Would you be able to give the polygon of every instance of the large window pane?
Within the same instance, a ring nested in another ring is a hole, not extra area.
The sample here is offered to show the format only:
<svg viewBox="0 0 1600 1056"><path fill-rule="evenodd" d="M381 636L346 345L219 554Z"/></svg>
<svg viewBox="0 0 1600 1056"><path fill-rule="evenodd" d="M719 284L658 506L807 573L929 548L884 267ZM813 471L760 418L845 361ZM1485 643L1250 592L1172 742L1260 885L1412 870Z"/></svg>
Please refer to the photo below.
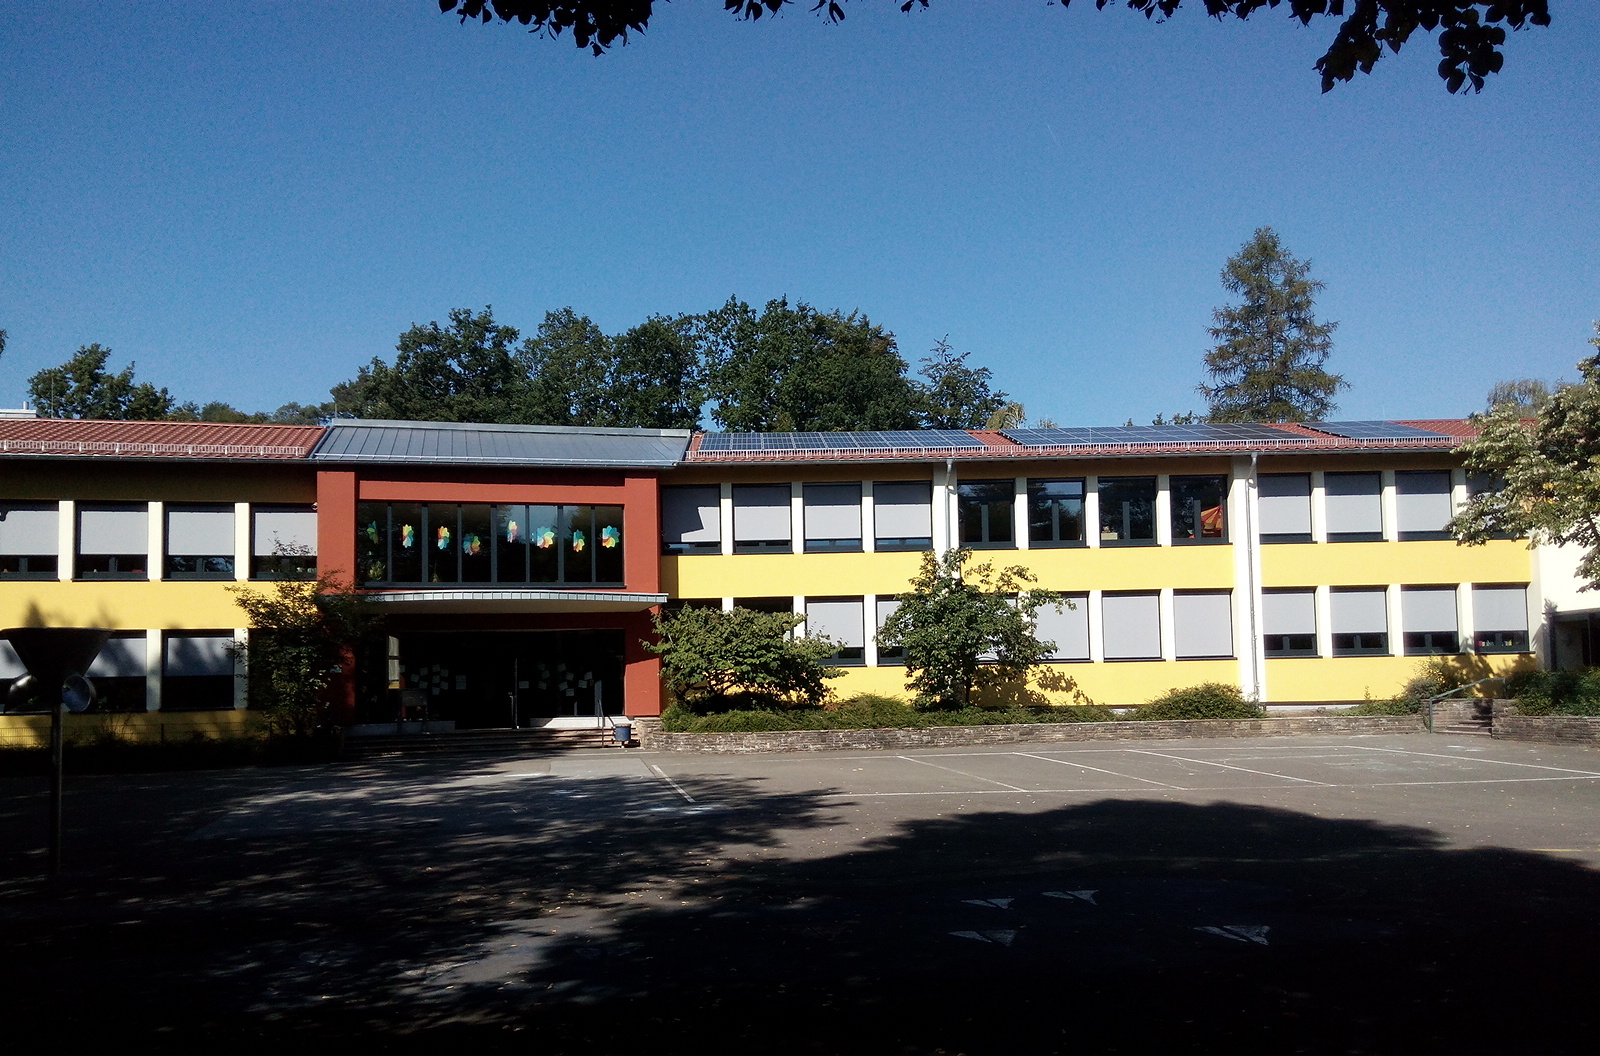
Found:
<svg viewBox="0 0 1600 1056"><path fill-rule="evenodd" d="M1452 515L1451 484L1450 473L1446 471L1426 472L1396 472L1397 529L1400 540L1441 539L1451 538L1445 527Z"/></svg>
<svg viewBox="0 0 1600 1056"><path fill-rule="evenodd" d="M426 563L425 578L430 583L459 583L459 544L460 540L459 507L452 504L431 504L426 509L427 544L425 553Z"/></svg>
<svg viewBox="0 0 1600 1056"><path fill-rule="evenodd" d="M423 511L420 505L408 503L395 503L390 505L389 529L391 581L398 583L423 583L423 551L427 543L423 522Z"/></svg>
<svg viewBox="0 0 1600 1056"><path fill-rule="evenodd" d="M1105 478L1099 480L1099 503L1100 537L1103 543L1128 544L1152 543L1155 539L1155 503L1157 488L1156 477Z"/></svg>
<svg viewBox="0 0 1600 1056"><path fill-rule="evenodd" d="M958 484L958 506L961 544L968 546L1007 546L1013 544L1014 496L1015 481L1009 480L975 481Z"/></svg>
<svg viewBox="0 0 1600 1056"><path fill-rule="evenodd" d="M131 506L86 506L78 508L78 540L77 575L82 578L147 578L149 554L149 507L143 505Z"/></svg>
<svg viewBox="0 0 1600 1056"><path fill-rule="evenodd" d="M1064 604L1059 608L1048 604L1038 611L1034 633L1040 640L1053 642L1055 646L1048 659L1065 661L1081 661L1090 659L1089 640L1089 615L1087 595L1079 594L1067 597L1070 604Z"/></svg>
<svg viewBox="0 0 1600 1056"><path fill-rule="evenodd" d="M877 650L877 661L880 666L904 665L906 654L904 646L886 647L880 643ZM876 600L876 630L880 632L885 622L900 606L900 599L880 597Z"/></svg>
<svg viewBox="0 0 1600 1056"><path fill-rule="evenodd" d="M358 577L362 582L386 582L390 580L388 548L389 534L389 506L379 503L360 503L357 508L357 536L356 540Z"/></svg>
<svg viewBox="0 0 1600 1056"><path fill-rule="evenodd" d="M874 488L875 549L881 551L927 550L932 546L932 490L930 481L876 482Z"/></svg>
<svg viewBox="0 0 1600 1056"><path fill-rule="evenodd" d="M1106 660L1160 659L1160 628L1158 595L1153 593L1127 594L1107 594L1102 597L1102 611Z"/></svg>
<svg viewBox="0 0 1600 1056"><path fill-rule="evenodd" d="M806 602L806 617L805 632L808 637L827 637L839 644L839 648L831 662L848 665L863 663L865 641L862 598L808 598Z"/></svg>
<svg viewBox="0 0 1600 1056"><path fill-rule="evenodd" d="M1234 656L1231 595L1228 591L1208 592L1181 592L1174 595L1174 635L1176 656L1180 659L1215 658Z"/></svg>
<svg viewBox="0 0 1600 1056"><path fill-rule="evenodd" d="M487 583L493 580L493 534L491 526L490 507L486 505L466 505L461 508L460 566L462 582L475 583Z"/></svg>
<svg viewBox="0 0 1600 1056"><path fill-rule="evenodd" d="M1327 529L1329 542L1377 541L1382 539L1381 476L1377 473L1327 473L1325 477Z"/></svg>
<svg viewBox="0 0 1600 1056"><path fill-rule="evenodd" d="M1309 474L1271 474L1260 476L1257 487L1260 522L1260 538L1262 543L1296 543L1312 541L1311 518L1311 487Z"/></svg>
<svg viewBox="0 0 1600 1056"><path fill-rule="evenodd" d="M494 508L495 525L496 575L499 582L508 583L528 583L528 571L530 530L527 505L501 505Z"/></svg>
<svg viewBox="0 0 1600 1056"><path fill-rule="evenodd" d="M1219 476L1172 476L1169 483L1172 526L1172 536L1175 543L1192 542L1226 542L1225 512L1228 478Z"/></svg>
<svg viewBox="0 0 1600 1056"><path fill-rule="evenodd" d="M733 487L735 552L788 552L792 550L792 530L791 489L788 485L752 485Z"/></svg>
<svg viewBox="0 0 1600 1056"><path fill-rule="evenodd" d="M217 632L167 635L164 647L164 676L162 688L162 709L174 711L226 709L233 706L233 660L230 650L234 641L231 634Z"/></svg>
<svg viewBox="0 0 1600 1056"><path fill-rule="evenodd" d="M1333 591L1330 598L1333 650L1335 656L1387 654L1389 650L1386 592L1381 589L1351 589Z"/></svg>
<svg viewBox="0 0 1600 1056"><path fill-rule="evenodd" d="M595 582L605 584L622 584L624 580L623 508L619 506L596 506L594 510L594 524L596 544L595 555Z"/></svg>
<svg viewBox="0 0 1600 1056"><path fill-rule="evenodd" d="M1316 633L1315 591L1307 589L1270 591L1263 593L1263 641L1265 654L1270 657L1318 656Z"/></svg>
<svg viewBox="0 0 1600 1056"><path fill-rule="evenodd" d="M563 559L562 581L568 583L590 583L594 581L594 561L595 539L592 507L562 507L563 541Z"/></svg>
<svg viewBox="0 0 1600 1056"><path fill-rule="evenodd" d="M317 537L316 513L314 507L251 507L252 560L251 571L252 578L299 577L314 575L316 571ZM360 530L364 525L358 508L358 565L365 556L360 547Z"/></svg>
<svg viewBox="0 0 1600 1056"><path fill-rule="evenodd" d="M805 546L806 552L860 551L862 541L862 515L861 488L859 483L837 483L833 484L806 484L803 488Z"/></svg>
<svg viewBox="0 0 1600 1056"><path fill-rule="evenodd" d="M530 505L526 507L530 534L530 582L548 584L560 582L562 550L560 508L552 505Z"/></svg>
<svg viewBox="0 0 1600 1056"><path fill-rule="evenodd" d="M1404 588L1401 594L1401 611L1404 651L1406 655L1424 655L1453 654L1459 651L1459 638L1456 605L1456 590L1452 587L1433 587L1429 588Z"/></svg>
<svg viewBox="0 0 1600 1056"><path fill-rule="evenodd" d="M164 576L175 579L232 578L234 571L234 508L230 505L198 506L188 507L175 505L166 507L166 557Z"/></svg>
<svg viewBox="0 0 1600 1056"><path fill-rule="evenodd" d="M719 486L667 487L662 489L662 539L664 551L669 553L718 552L721 543Z"/></svg>
<svg viewBox="0 0 1600 1056"><path fill-rule="evenodd" d="M1083 518L1085 483L1083 479L1060 480L1028 480L1029 541L1031 546L1081 545L1085 542Z"/></svg>
<svg viewBox="0 0 1600 1056"><path fill-rule="evenodd" d="M54 578L58 571L58 504L0 504L0 578Z"/></svg>
<svg viewBox="0 0 1600 1056"><path fill-rule="evenodd" d="M1487 654L1529 652L1527 598L1527 588L1523 586L1487 586L1472 588L1475 652Z"/></svg>

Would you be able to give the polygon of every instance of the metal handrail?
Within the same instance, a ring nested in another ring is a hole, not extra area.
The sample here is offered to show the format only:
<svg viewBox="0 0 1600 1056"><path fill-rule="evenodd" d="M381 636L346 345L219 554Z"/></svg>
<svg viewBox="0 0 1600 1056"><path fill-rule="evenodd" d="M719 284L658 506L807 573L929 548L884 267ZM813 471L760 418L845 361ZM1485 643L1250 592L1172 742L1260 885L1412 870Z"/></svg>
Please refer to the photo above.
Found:
<svg viewBox="0 0 1600 1056"><path fill-rule="evenodd" d="M1472 688L1491 682L1505 683L1506 678L1498 676L1492 676L1429 697L1424 700L1427 706L1427 728L1430 733L1435 732L1434 705L1437 701Z"/></svg>

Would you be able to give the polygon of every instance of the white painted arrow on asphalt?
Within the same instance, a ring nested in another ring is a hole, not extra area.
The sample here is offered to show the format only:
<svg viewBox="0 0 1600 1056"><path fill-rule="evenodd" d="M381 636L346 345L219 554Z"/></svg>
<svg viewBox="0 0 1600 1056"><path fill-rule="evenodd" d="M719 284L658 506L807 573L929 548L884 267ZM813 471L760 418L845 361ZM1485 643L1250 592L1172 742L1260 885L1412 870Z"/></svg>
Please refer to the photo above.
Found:
<svg viewBox="0 0 1600 1056"><path fill-rule="evenodd" d="M1008 909L1015 898L990 898L988 899L967 899L961 900L966 904L1001 909Z"/></svg>
<svg viewBox="0 0 1600 1056"><path fill-rule="evenodd" d="M1010 946L1013 942L1017 933L1013 930L990 930L988 931L953 931L948 934L952 936L982 942Z"/></svg>
<svg viewBox="0 0 1600 1056"><path fill-rule="evenodd" d="M1042 892L1043 896L1068 900L1080 900L1092 904L1097 904L1094 897L1098 890L1079 890L1075 891L1048 891Z"/></svg>
<svg viewBox="0 0 1600 1056"><path fill-rule="evenodd" d="M1225 925L1221 926L1201 926L1194 929L1207 933L1216 935L1236 941L1268 945L1267 935L1270 926L1246 925Z"/></svg>

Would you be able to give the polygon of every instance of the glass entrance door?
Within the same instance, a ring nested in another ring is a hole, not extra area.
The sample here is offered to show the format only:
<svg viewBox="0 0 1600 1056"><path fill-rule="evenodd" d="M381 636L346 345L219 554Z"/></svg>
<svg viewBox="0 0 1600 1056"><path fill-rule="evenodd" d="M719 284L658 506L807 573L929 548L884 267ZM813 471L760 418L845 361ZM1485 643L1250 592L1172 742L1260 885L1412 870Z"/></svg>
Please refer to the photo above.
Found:
<svg viewBox="0 0 1600 1056"><path fill-rule="evenodd" d="M492 631L484 632L421 632L398 635L401 686L426 693L430 718L454 721L459 729L538 726L552 719L622 714L623 708L623 636L621 631Z"/></svg>

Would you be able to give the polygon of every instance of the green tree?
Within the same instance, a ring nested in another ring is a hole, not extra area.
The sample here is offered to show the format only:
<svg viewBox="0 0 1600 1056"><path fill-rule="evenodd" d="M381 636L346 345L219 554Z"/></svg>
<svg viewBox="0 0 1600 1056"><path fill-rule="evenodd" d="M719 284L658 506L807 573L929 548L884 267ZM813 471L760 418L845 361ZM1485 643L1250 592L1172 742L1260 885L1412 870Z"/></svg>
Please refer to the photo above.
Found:
<svg viewBox="0 0 1600 1056"><path fill-rule="evenodd" d="M1509 404L1519 409L1522 414L1535 414L1547 405L1552 395L1551 387L1541 380L1525 378L1498 382L1489 390L1486 401L1486 409L1492 411L1502 405Z"/></svg>
<svg viewBox="0 0 1600 1056"><path fill-rule="evenodd" d="M1460 542L1479 545L1500 535L1527 536L1538 542L1577 545L1585 552L1576 569L1589 589L1600 584L1600 451L1600 323L1596 324L1596 337L1590 339L1598 353L1579 362L1580 382L1559 387L1528 423L1525 406L1505 401L1473 419L1480 433L1457 448L1469 471L1494 479L1499 487L1474 494L1449 525Z"/></svg>
<svg viewBox="0 0 1600 1056"><path fill-rule="evenodd" d="M517 359L526 376L527 398L519 421L549 425L588 426L605 424L612 406L607 382L614 360L612 341L592 320L568 307L547 313L534 335L523 346Z"/></svg>
<svg viewBox="0 0 1600 1056"><path fill-rule="evenodd" d="M269 731L277 735L306 738L331 725L332 716L328 692L334 671L347 661L347 653L370 639L378 625L364 597L341 588L332 576L302 579L284 578L264 588L236 585L228 588L246 614L251 629L248 641L236 647L247 663L247 684L251 707L260 710Z"/></svg>
<svg viewBox="0 0 1600 1056"><path fill-rule="evenodd" d="M495 323L490 306L478 314L468 309L452 310L447 328L436 322L414 325L400 336L393 366L376 357L354 379L333 387L332 396L340 410L359 418L429 421L504 422L521 420L527 378L513 347L519 331Z"/></svg>
<svg viewBox="0 0 1600 1056"><path fill-rule="evenodd" d="M612 339L613 358L607 380L606 404L601 424L613 426L692 429L698 426L705 397L704 376L699 351L693 336L693 318L654 316Z"/></svg>
<svg viewBox="0 0 1600 1056"><path fill-rule="evenodd" d="M731 611L690 606L675 613L656 616L654 623L659 640L643 644L662 659L662 679L678 701L697 711L820 705L828 694L826 680L844 673L825 664L838 646L824 637L795 637L792 632L804 617L736 608Z"/></svg>
<svg viewBox="0 0 1600 1056"><path fill-rule="evenodd" d="M1344 0L1202 0L1206 12L1219 20L1230 14L1243 21L1263 8L1281 8L1306 27L1319 17L1343 18L1332 43L1316 64L1324 93L1359 72L1369 73L1385 51L1397 54L1417 30L1438 31L1439 73L1449 91L1481 90L1487 76L1502 69L1506 29L1550 25L1549 0L1355 0L1347 17ZM443 12L459 12L460 20L516 22L553 38L570 29L576 45L598 56L631 33L643 33L653 13L654 0L438 0ZM724 0L724 8L746 21L777 13L794 0ZM1125 0L1125 6L1153 20L1166 21L1180 8L1184 0ZM832 23L845 19L844 0L804 0ZM932 0L899 0L902 12L929 7ZM1114 0L1093 0L1099 10ZM1072 1L1059 0L1064 10Z"/></svg>
<svg viewBox="0 0 1600 1056"><path fill-rule="evenodd" d="M1009 404L1009 394L991 388L993 373L988 367L969 367L966 362L969 353L955 353L946 336L935 344L930 355L920 360L924 365L918 374L925 380L926 408L922 416L924 426L935 429L971 429L1011 427L990 425L996 413L1013 406L1019 411L1017 425L1021 425L1021 404Z"/></svg>
<svg viewBox="0 0 1600 1056"><path fill-rule="evenodd" d="M919 708L964 708L971 704L977 690L1017 683L1054 650L1055 643L1039 639L1032 631L1040 609L1072 605L1062 594L1030 587L1037 577L1021 566L1011 566L996 572L988 562L966 567L972 551L962 547L937 556L925 554L918 574L878 633L879 647L904 647L909 684L916 690Z"/></svg>
<svg viewBox="0 0 1600 1056"><path fill-rule="evenodd" d="M1212 384L1199 386L1199 392L1210 402L1209 420L1217 422L1298 422L1326 419L1334 409L1333 395L1347 385L1343 378L1323 369L1332 346L1332 334L1338 324L1317 322L1313 314L1315 296L1324 285L1310 278L1310 262L1294 259L1270 227L1261 227L1221 272L1224 288L1241 297L1241 304L1224 306L1213 312L1216 325L1207 331L1218 343L1206 354L1205 365Z"/></svg>
<svg viewBox="0 0 1600 1056"><path fill-rule="evenodd" d="M42 415L53 418L112 420L159 420L168 418L178 408L167 389L134 380L134 363L116 373L107 372L106 365L112 350L96 343L81 347L64 365L39 371L28 380L29 395Z"/></svg>
<svg viewBox="0 0 1600 1056"><path fill-rule="evenodd" d="M723 307L697 318L695 332L707 374L712 419L722 428L737 431L805 431L890 430L916 428L924 397L907 373L907 364L897 353L894 336L859 314L821 313L802 301L791 306L786 299L770 300L759 315L747 304L732 297Z"/></svg>

